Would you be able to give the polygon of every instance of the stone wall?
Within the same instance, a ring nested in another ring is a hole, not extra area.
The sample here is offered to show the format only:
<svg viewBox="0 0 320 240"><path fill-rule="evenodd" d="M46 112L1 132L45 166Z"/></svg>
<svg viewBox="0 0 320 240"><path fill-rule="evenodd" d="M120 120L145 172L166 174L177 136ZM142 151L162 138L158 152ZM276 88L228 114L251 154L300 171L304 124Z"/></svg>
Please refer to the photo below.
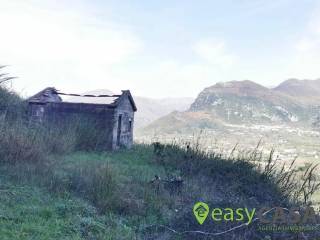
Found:
<svg viewBox="0 0 320 240"><path fill-rule="evenodd" d="M86 121L98 131L104 139L103 148L111 150L120 148L121 147L129 148L132 146L133 138L133 111L129 101L125 101L121 100L116 108L109 105L61 102L52 102L41 104L29 103L29 119L35 122L42 123L50 122L57 124L72 123L78 121Z"/></svg>
<svg viewBox="0 0 320 240"><path fill-rule="evenodd" d="M134 118L134 114L130 101L129 101L125 99L120 99L117 108L115 108L114 119L115 122L113 130L113 146L114 148L125 147L129 148L132 146L133 142L133 134ZM120 120L121 118L121 122L120 124ZM120 130L120 134L119 136L119 132Z"/></svg>

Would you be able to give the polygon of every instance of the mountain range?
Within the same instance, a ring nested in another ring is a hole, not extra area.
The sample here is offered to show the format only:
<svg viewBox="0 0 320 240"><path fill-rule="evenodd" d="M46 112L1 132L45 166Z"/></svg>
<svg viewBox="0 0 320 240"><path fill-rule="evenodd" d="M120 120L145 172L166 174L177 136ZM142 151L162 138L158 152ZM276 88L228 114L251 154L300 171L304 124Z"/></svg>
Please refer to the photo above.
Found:
<svg viewBox="0 0 320 240"><path fill-rule="evenodd" d="M264 124L268 125L277 124L302 125L305 126L315 126L315 121L318 121L320 112L320 79L314 80L306 80L290 79L273 88L268 88L249 80L218 83L201 91L188 110L182 112L175 111L153 122L140 131L146 133L152 132L173 133L178 133L198 129L213 129L222 128L229 124L255 124L259 125Z"/></svg>

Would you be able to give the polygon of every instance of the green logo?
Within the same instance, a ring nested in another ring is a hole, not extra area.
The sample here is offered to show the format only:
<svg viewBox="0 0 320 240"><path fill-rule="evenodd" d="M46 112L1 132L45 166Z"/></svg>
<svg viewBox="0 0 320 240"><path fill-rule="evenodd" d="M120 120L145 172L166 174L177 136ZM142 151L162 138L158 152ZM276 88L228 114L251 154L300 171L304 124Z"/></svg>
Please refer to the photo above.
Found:
<svg viewBox="0 0 320 240"><path fill-rule="evenodd" d="M207 217L209 213L209 206L207 204L202 202L199 202L195 204L193 208L193 212L196 218L199 223L199 224L203 224Z"/></svg>

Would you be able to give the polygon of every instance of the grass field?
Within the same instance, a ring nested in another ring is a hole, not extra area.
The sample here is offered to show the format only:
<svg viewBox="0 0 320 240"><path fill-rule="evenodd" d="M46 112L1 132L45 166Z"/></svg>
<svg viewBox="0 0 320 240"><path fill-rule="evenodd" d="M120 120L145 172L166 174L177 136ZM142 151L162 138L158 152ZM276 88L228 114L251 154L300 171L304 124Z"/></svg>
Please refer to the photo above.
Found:
<svg viewBox="0 0 320 240"><path fill-rule="evenodd" d="M13 165L3 165L0 169L1 192L0 233L0 239L145 239L207 239L202 236L186 235L178 235L159 227L163 225L172 227L178 231L191 230L200 230L194 218L191 210L194 203L201 200L217 206L242 206L253 207L267 204L287 206L291 204L288 198L280 188L269 178L255 169L251 164L243 160L235 159L223 159L218 156L206 156L199 153L189 153L173 146L168 146L162 151L163 155L154 153L153 146L137 145L132 149L110 153L106 152L96 153L81 152L52 156L47 164L33 163ZM182 189L178 189L163 182L158 185L150 182L156 175L165 180L179 176L185 181ZM221 226L202 226L201 230L217 232L233 226L231 225ZM232 233L217 239L230 239L240 233Z"/></svg>
<svg viewBox="0 0 320 240"><path fill-rule="evenodd" d="M136 208L140 197L144 197L143 188L139 185L151 180L155 173L162 174L161 170L149 164L145 159L150 158L150 153L143 154L138 150L126 152L110 153L76 153L64 156L56 157L55 163L50 169L50 174L46 171L40 173L31 166L3 166L1 170L1 190L0 239L136 239L135 231L138 226L156 221L157 216L148 213L146 217L136 212L142 210ZM113 179L109 179L102 184L111 182L117 186L110 186L111 191L103 197L103 193L96 193L100 199L96 199L90 191L91 187L98 192L99 180L88 179L105 167L111 170ZM72 184L81 185L78 190ZM138 194L141 196L134 196L130 194ZM115 189L120 185L122 189ZM93 184L88 187L84 184Z"/></svg>

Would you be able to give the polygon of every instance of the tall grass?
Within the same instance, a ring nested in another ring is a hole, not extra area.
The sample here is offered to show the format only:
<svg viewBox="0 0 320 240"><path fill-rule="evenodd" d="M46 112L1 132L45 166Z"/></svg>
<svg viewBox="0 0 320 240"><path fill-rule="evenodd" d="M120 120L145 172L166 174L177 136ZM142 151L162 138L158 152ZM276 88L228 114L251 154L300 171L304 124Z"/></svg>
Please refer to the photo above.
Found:
<svg viewBox="0 0 320 240"><path fill-rule="evenodd" d="M271 196L262 189L272 190L272 194L275 194L273 199L278 199L279 203L286 204L291 203L303 205L311 204L311 198L320 188L320 184L316 174L318 167L316 164L311 164L305 169L301 170L295 165L296 159L294 159L288 164L284 163L274 154L275 150L271 150L269 155L265 156L259 148L260 142L253 151L237 151L235 147L228 156L220 153L204 151L197 140L193 143L188 142L181 144L181 141L170 144L162 144L158 143L154 145L155 149L155 160L168 172L167 176L173 177L170 173L174 172L179 173L182 178L193 176L195 173L214 177L215 178L224 178L228 183L228 179L234 179L234 185L237 181L242 182L241 190L249 193L253 191L257 193L262 193L261 198ZM259 183L261 189L255 189L251 184L255 182Z"/></svg>
<svg viewBox="0 0 320 240"><path fill-rule="evenodd" d="M6 88L0 85L0 161L14 164L19 161L23 162L34 161L38 161L44 157L43 152L43 148L44 144L38 136L37 132L27 126L25 119L26 109L25 103L23 101L18 95Z"/></svg>
<svg viewBox="0 0 320 240"><path fill-rule="evenodd" d="M82 116L78 116L70 121L58 122L49 122L42 124L32 123L28 121L26 102L16 94L5 87L0 86L0 162L5 162L14 164L18 163L46 161L48 155L55 154L62 154L74 151L94 151L103 149L105 134L96 127L96 123L91 119Z"/></svg>
<svg viewBox="0 0 320 240"><path fill-rule="evenodd" d="M270 152L269 156L264 156L258 147L252 151L237 151L236 147L228 156L218 153L203 151L200 145L196 142L183 144L175 142L172 144L162 144L158 142L154 146L154 161L165 169L166 175L161 177L161 182L163 187L167 182L174 183L176 179L184 179L181 191L170 192L171 199L176 201L183 201L183 206L176 203L172 204L178 212L171 220L170 228L177 232L181 232L193 230L199 230L199 226L194 220L193 216L189 212L195 202L203 201L212 206L224 208L235 208L245 206L249 208L258 208L264 206L274 207L279 206L287 208L294 207L303 208L311 204L312 195L319 190L320 185L315 173L316 165L309 167L302 172L298 170L294 161L288 166L284 164L274 155L274 151ZM256 232L254 224L238 232L232 232L213 239L263 239L259 232ZM204 232L220 232L236 226L237 224L227 223L215 225L205 224L200 228ZM179 235L185 239L206 239L205 235ZM276 239L287 239L288 235L284 236L276 233L269 233ZM165 194L167 188L160 189L160 195ZM309 235L315 237L312 231ZM295 234L290 234L290 238Z"/></svg>

